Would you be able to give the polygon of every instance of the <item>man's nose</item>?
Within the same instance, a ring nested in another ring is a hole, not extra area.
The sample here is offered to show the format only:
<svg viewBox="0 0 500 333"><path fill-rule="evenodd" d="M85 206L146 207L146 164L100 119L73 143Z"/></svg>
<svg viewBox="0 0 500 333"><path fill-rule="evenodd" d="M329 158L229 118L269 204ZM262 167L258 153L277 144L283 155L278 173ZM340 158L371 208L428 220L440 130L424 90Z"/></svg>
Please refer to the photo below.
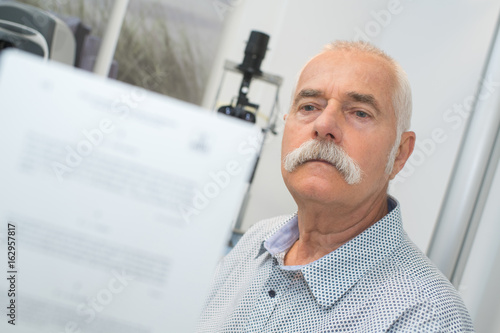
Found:
<svg viewBox="0 0 500 333"><path fill-rule="evenodd" d="M334 105L328 105L315 120L313 128L314 133L313 134L315 139L326 140L332 140L338 145L342 140L342 131L341 127L342 119L342 112L339 107L333 104Z"/></svg>

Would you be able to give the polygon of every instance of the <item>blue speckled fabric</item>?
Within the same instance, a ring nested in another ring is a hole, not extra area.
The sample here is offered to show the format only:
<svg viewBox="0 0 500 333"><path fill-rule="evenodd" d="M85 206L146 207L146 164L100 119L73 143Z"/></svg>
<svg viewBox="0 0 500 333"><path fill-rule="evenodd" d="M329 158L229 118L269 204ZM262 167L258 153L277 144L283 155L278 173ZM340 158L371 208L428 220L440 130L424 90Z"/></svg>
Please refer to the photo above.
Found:
<svg viewBox="0 0 500 333"><path fill-rule="evenodd" d="M390 213L359 235L336 250L312 263L302 266L283 266L283 255L298 237L297 216L275 218L259 222L248 231L229 254L221 260L214 277L210 294L199 324L198 332L430 332L474 332L469 314L456 290L420 250L409 240L403 229L399 204L390 197L389 202Z"/></svg>

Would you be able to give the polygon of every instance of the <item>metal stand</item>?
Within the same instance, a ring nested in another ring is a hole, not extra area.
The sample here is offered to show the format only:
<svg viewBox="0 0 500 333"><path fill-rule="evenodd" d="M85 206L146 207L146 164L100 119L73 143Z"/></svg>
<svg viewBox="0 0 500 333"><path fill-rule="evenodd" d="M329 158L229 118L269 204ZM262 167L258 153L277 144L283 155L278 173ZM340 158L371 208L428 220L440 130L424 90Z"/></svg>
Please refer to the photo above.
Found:
<svg viewBox="0 0 500 333"><path fill-rule="evenodd" d="M242 234L241 225L248 203L250 190L263 147L266 138L269 132L276 135L276 124L278 116L277 110L279 102L279 89L283 81L283 77L263 72L260 74L254 74L253 79L265 82L275 86L276 90L275 99L265 125L262 129L262 137L260 141L259 151L257 157L248 185L247 189L234 225L234 230L235 234ZM217 104L225 77L227 71L243 74L239 68L237 63L232 61L226 60L224 66L225 71L221 79L217 92L214 104L212 108L215 112L217 109Z"/></svg>

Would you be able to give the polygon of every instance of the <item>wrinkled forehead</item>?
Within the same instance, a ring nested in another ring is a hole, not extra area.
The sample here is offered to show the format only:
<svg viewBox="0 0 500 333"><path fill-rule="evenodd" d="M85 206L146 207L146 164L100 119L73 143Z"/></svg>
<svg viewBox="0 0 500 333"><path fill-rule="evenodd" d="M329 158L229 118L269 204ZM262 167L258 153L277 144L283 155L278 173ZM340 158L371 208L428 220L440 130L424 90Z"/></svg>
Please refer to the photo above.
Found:
<svg viewBox="0 0 500 333"><path fill-rule="evenodd" d="M300 72L296 87L313 76L326 73L331 73L333 79L343 74L350 75L349 79L361 80L376 79L379 83L384 83L384 87L393 89L396 84L396 75L394 66L386 59L378 55L357 50L330 50L322 52L315 56L307 62Z"/></svg>
<svg viewBox="0 0 500 333"><path fill-rule="evenodd" d="M396 76L394 66L386 59L378 55L360 51L329 50L321 53L312 58L303 68L300 73L294 92L294 100L305 89L322 90L335 89L354 92L362 94L372 94L376 99L386 103L388 108L393 109L392 100L396 85Z"/></svg>

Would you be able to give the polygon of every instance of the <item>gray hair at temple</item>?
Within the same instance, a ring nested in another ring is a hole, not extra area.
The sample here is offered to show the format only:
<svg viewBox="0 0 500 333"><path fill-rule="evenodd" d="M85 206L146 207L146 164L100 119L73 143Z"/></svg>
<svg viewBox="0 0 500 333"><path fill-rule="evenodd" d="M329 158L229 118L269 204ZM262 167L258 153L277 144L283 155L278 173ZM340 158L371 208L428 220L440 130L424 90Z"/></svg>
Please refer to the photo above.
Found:
<svg viewBox="0 0 500 333"><path fill-rule="evenodd" d="M349 51L366 53L378 56L385 60L392 67L395 80L395 86L392 95L392 102L397 124L397 134L395 144L389 154L386 169L387 174L391 173L400 142L402 133L409 130L411 122L412 108L412 100L411 87L406 73L397 62L383 51L372 44L365 41L335 41L324 46L324 52L333 51Z"/></svg>

